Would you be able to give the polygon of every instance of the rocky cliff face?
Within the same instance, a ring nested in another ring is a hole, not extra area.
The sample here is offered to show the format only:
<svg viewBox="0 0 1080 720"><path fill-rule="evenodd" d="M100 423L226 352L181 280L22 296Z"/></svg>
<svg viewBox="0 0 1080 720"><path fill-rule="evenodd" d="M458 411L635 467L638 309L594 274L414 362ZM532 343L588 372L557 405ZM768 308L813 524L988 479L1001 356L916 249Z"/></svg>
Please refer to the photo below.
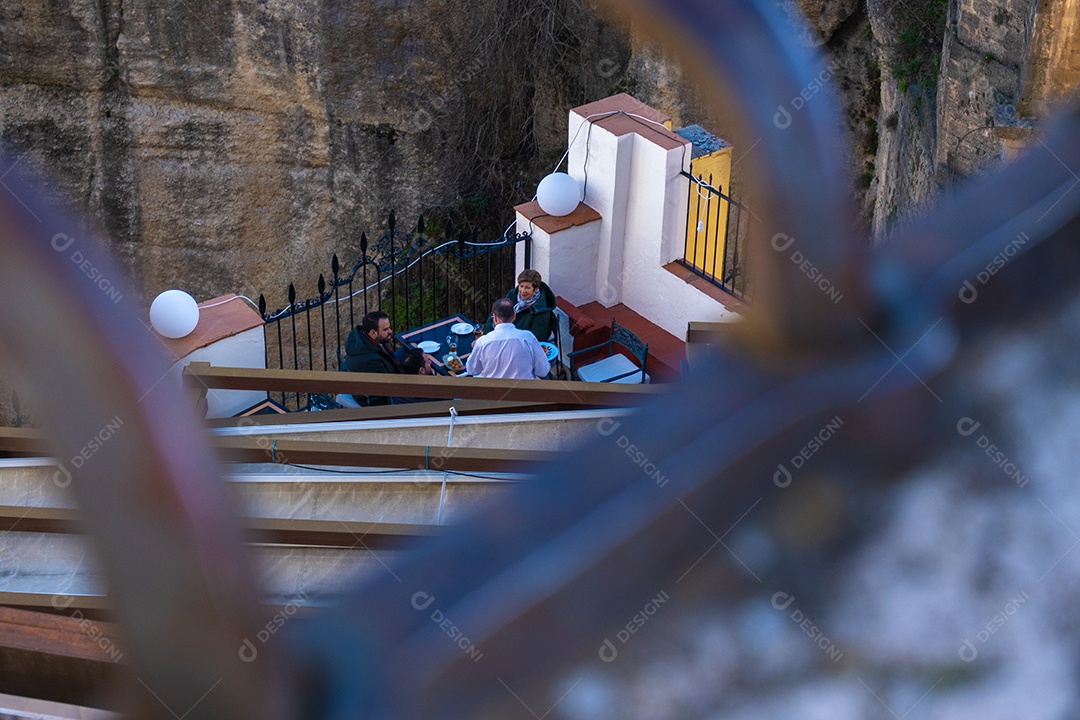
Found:
<svg viewBox="0 0 1080 720"><path fill-rule="evenodd" d="M577 0L559 3L500 0L420 0L410 3L219 0L163 6L141 0L67 1L0 5L0 134L7 143L0 170L40 171L105 231L146 297L176 285L201 299L224 292L267 293L271 305L282 305L288 281L307 297L335 251L345 260L358 252L361 231L377 238L391 209L408 226L422 212L434 213L434 233L451 215L494 236L514 203L525 200L564 150L567 108L624 90L672 115L678 124L701 122L721 133L675 62L636 33L624 35ZM1005 156L1001 127L1018 122L1016 107L1032 17L1031 0L797 0L813 30L806 40L826 52L846 108L851 138L853 192L861 195L865 225L879 236L941 195L949 183ZM1068 57L1067 48L1048 48L1046 55ZM1059 0L1065 14L1079 0Z"/></svg>
<svg viewBox="0 0 1080 720"><path fill-rule="evenodd" d="M850 141L848 149L852 183L866 230L880 243L897 225L913 219L963 179L1000 163L1030 139L1032 123L1045 116L1049 101L1022 97L1022 90L1035 95L1063 97L1080 81L1078 0L1056 0L1039 4L1024 0L793 0L783 5L805 30L802 41L823 51L830 76L842 99ZM707 115L691 87L682 81L671 57L636 39L631 64L633 87L639 98L686 122L701 122Z"/></svg>
<svg viewBox="0 0 1080 720"><path fill-rule="evenodd" d="M286 284L295 280L302 295L312 294L318 272L328 272L331 253L358 253L361 231L378 237L391 209L408 225L423 211L498 208L498 217L508 217L510 205L530 195L535 181L563 150L566 107L606 95L618 79L610 68L625 66L628 44L576 3L557 10L543 3L521 5L504 0L429 0L413 3L211 0L198 4L71 0L0 7L0 134L10 143L1 166L43 172L106 232L147 297L175 285L202 299L226 291L254 293L267 289L270 303L282 303Z"/></svg>

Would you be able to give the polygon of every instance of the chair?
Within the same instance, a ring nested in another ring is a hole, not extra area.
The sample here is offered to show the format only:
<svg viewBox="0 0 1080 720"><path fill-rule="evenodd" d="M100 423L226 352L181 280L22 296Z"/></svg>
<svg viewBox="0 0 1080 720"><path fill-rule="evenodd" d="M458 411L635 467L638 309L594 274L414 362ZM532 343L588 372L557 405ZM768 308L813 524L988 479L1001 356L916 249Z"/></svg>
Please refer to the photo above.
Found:
<svg viewBox="0 0 1080 720"><path fill-rule="evenodd" d="M569 362L568 355L573 349L573 338L570 332L570 320L568 315L561 309L557 307L553 311L555 322L553 326L552 339L558 351L556 358L556 377L563 379L564 364Z"/></svg>
<svg viewBox="0 0 1080 720"><path fill-rule="evenodd" d="M355 400L352 394L341 393L334 396L334 400L339 408L359 408L364 406ZM343 348L339 347L337 350L337 354L339 369L342 372L349 372L346 362Z"/></svg>
<svg viewBox="0 0 1080 720"><path fill-rule="evenodd" d="M609 341L569 353L571 378L589 382L650 383L650 377L645 371L648 352L648 345L644 343L632 332L626 328L617 324L613 317ZM607 352L607 356L598 361L580 365L578 358L587 353L594 355L604 348ZM616 345L627 350L633 356L634 360L616 351Z"/></svg>

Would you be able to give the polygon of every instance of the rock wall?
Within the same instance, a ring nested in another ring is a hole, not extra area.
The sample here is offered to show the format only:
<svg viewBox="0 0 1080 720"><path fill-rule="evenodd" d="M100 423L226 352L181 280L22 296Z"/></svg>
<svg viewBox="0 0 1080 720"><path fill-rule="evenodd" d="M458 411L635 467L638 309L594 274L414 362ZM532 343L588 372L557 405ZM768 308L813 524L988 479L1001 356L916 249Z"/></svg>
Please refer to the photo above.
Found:
<svg viewBox="0 0 1080 720"><path fill-rule="evenodd" d="M400 225L412 225L421 211L452 212L480 205L479 217L508 217L513 203L531 196L535 183L565 148L566 108L609 93L614 80L603 61L625 66L628 42L579 3L425 0L412 3L212 0L198 4L65 0L0 7L0 135L8 142L0 167L45 174L69 201L86 212L109 237L146 298L175 285L202 299L228 291L250 294L268 290L268 302L282 304L287 283L295 280L301 296L312 295L318 273L329 271L330 256L357 254L361 231L373 240L384 231L387 214L396 209Z"/></svg>
<svg viewBox="0 0 1080 720"><path fill-rule="evenodd" d="M672 115L678 125L699 122L724 134L669 53L593 13L582 1L422 0L408 3L223 0L160 6L141 0L64 0L0 6L0 135L6 143L0 169L42 172L107 234L145 297L177 285L201 299L229 291L251 294L266 291L271 305L281 305L290 280L307 297L335 251L345 260L358 252L361 231L377 238L391 209L406 226L426 211L436 233L450 216L494 236L513 204L527 199L564 150L567 108L624 90ZM936 13L948 0L797 0L812 29L806 40L827 52L846 109L851 139L852 191L860 197L865 225L880 237L936 199L951 183L1005 157L1008 143L1023 135L1025 121L1015 110L1025 74L1057 88L1070 81L1037 71L1057 63L1076 74L1076 22L1067 23L1080 0L1052 0L1033 13L1033 0L952 0L938 27ZM1044 37L1028 52L1038 12ZM1056 42L1055 23L1075 41ZM920 56L909 53L913 31Z"/></svg>
<svg viewBox="0 0 1080 720"><path fill-rule="evenodd" d="M1033 138L1033 127L1050 112L1053 103L1074 94L1080 79L1080 0L825 0L790 0L782 5L797 20L804 42L825 52L834 83L842 98L850 141L849 164L862 222L876 243L885 240L895 227L916 217L963 179L1007 160ZM667 69L650 73L654 78L672 74ZM663 104L665 93L655 92L651 95ZM639 69L648 69L649 63L638 63Z"/></svg>

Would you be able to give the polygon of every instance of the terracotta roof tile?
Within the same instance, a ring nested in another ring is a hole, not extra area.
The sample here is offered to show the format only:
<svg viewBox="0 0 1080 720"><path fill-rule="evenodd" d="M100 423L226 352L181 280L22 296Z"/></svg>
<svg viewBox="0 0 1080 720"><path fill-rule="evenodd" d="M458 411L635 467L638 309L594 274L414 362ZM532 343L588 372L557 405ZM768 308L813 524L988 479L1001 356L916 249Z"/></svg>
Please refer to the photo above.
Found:
<svg viewBox="0 0 1080 720"><path fill-rule="evenodd" d="M514 207L515 211L519 213L549 235L573 227L586 224L601 219L601 215L595 210L584 203L579 203L578 207L569 215L558 217L549 215L542 210L537 201L534 200Z"/></svg>
<svg viewBox="0 0 1080 720"><path fill-rule="evenodd" d="M595 118L589 121L617 136L635 133L666 149L675 149L691 143L668 129L657 124L670 125L671 118L625 93L621 93L604 99L575 108L572 112L584 118L605 113L619 113ZM627 116L637 115L648 120Z"/></svg>
<svg viewBox="0 0 1080 720"><path fill-rule="evenodd" d="M200 312L198 324L189 335L178 339L171 339L158 336L159 339L172 354L178 360L201 348L206 347L220 340L265 324L262 317L244 300L233 294L228 294L199 303Z"/></svg>

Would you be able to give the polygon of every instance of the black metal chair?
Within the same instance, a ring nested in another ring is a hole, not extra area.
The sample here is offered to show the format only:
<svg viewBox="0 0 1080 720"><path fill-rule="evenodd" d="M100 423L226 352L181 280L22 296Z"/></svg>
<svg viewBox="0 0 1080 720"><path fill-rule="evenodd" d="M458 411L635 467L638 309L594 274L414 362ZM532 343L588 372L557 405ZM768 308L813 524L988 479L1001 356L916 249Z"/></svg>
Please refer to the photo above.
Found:
<svg viewBox="0 0 1080 720"><path fill-rule="evenodd" d="M554 341L557 351L555 362L555 375L556 379L565 379L565 374L563 345L564 337L569 344L571 349L573 340L569 332L569 319L565 312L556 307L553 311L554 319L552 334L550 340Z"/></svg>
<svg viewBox="0 0 1080 720"><path fill-rule="evenodd" d="M617 324L613 317L610 337L607 342L572 352L568 355L572 379L593 382L650 383L650 377L645 371L648 352L648 345L644 343L632 332L626 328ZM580 365L578 358L588 353L593 353L602 349L607 349L607 355L600 360ZM634 358L634 360L616 351L616 345L626 349Z"/></svg>
<svg viewBox="0 0 1080 720"><path fill-rule="evenodd" d="M339 408L354 408L363 407L363 405L357 402L353 395L342 393L334 396L333 400ZM345 359L344 349L339 347L336 354L338 359L339 371L344 372L349 372Z"/></svg>

